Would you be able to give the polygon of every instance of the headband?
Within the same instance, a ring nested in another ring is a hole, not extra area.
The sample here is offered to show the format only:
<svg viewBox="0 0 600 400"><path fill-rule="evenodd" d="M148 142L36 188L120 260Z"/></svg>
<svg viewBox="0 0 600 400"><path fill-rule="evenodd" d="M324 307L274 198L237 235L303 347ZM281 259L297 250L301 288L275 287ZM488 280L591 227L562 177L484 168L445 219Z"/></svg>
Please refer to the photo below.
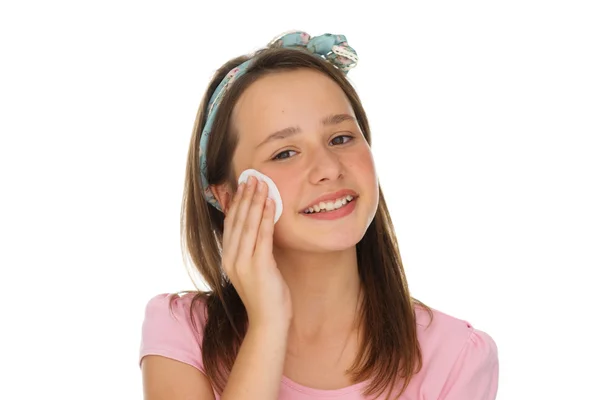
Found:
<svg viewBox="0 0 600 400"><path fill-rule="evenodd" d="M311 38L309 34L299 31L295 31L278 37L269 43L268 47L303 48L317 56L322 57L334 65L345 74L357 64L358 58L355 50L349 46L344 35L325 34ZM211 98L208 105L207 118L200 139L200 162L201 182L204 196L207 202L222 212L222 210L208 183L207 177L206 152L207 146L215 116L218 111L221 101L228 88L235 80L244 74L253 60L252 58L231 70L218 85Z"/></svg>

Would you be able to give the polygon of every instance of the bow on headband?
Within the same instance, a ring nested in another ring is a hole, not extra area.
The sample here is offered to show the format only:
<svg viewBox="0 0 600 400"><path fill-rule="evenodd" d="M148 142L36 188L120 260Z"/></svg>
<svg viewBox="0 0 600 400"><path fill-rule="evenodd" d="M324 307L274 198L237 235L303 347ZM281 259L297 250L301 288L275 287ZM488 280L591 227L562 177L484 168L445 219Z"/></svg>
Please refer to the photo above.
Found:
<svg viewBox="0 0 600 400"><path fill-rule="evenodd" d="M303 47L314 54L322 56L341 70L346 73L357 64L358 58L354 49L349 46L344 35L339 35L325 34L311 38L310 35L304 32L291 32L273 40L268 47Z"/></svg>
<svg viewBox="0 0 600 400"><path fill-rule="evenodd" d="M358 57L355 50L349 46L344 35L325 34L311 38L309 34L299 31L294 31L278 37L271 42L268 47L303 48L316 55L321 56L341 70L345 74L358 63ZM200 138L200 162L201 182L204 196L207 202L219 210L223 211L209 186L207 178L206 150L213 123L222 98L227 89L236 79L244 74L253 59L251 58L229 72L217 87L208 104L208 116Z"/></svg>

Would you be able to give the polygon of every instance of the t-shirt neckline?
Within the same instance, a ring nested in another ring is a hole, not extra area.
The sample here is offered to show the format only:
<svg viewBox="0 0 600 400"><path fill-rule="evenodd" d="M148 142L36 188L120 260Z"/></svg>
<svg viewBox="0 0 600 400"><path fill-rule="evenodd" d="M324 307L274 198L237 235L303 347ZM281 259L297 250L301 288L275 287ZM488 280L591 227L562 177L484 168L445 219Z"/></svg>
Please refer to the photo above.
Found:
<svg viewBox="0 0 600 400"><path fill-rule="evenodd" d="M281 381L287 386L296 391L316 397L328 397L342 395L355 392L361 389L367 385L367 381L360 382L343 388L330 390L322 389L317 389L304 386L283 375Z"/></svg>

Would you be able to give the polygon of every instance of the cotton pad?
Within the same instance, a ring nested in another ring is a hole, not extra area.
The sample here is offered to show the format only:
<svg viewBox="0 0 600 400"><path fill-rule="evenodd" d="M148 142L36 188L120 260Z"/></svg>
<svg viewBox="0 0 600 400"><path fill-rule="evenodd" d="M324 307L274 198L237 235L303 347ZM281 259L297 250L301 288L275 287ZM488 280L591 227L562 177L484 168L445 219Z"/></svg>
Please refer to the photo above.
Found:
<svg viewBox="0 0 600 400"><path fill-rule="evenodd" d="M238 180L238 184L241 184L243 182L247 182L247 180L250 176L254 176L257 180L265 182L268 186L268 197L274 201L275 207L275 213L274 222L276 223L280 217L282 213L283 208L282 199L278 190L274 182L267 176L256 170L252 169L248 169L242 172Z"/></svg>

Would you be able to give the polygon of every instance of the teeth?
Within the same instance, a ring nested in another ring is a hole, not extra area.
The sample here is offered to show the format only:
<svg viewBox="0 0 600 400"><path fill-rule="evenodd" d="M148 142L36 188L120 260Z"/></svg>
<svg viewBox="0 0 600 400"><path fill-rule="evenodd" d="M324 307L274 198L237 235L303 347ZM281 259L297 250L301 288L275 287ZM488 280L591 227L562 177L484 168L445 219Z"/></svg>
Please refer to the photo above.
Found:
<svg viewBox="0 0 600 400"><path fill-rule="evenodd" d="M323 212L332 211L338 209L342 207L354 199L354 196L348 195L334 201L325 202L321 202L305 210L304 213L308 214L311 213L317 213L323 211Z"/></svg>

